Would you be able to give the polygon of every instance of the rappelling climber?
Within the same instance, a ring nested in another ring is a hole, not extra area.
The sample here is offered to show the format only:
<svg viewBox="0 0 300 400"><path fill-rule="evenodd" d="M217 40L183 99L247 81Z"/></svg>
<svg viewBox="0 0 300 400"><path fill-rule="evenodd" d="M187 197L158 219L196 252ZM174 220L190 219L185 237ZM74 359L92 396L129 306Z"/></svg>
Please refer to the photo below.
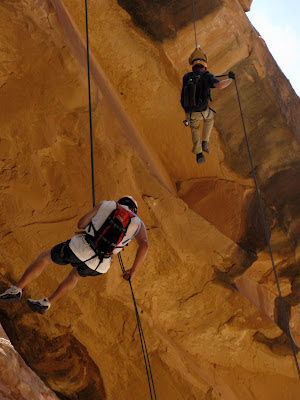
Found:
<svg viewBox="0 0 300 400"><path fill-rule="evenodd" d="M192 151L196 156L197 163L202 164L206 161L202 151L209 153L209 142L210 136L214 122L214 112L208 105L209 100L211 100L210 89L214 88L223 89L227 87L235 78L235 74L232 72L228 72L229 79L219 81L214 75L207 71L207 58L199 46L197 47L188 59L193 71L184 75L183 80L183 85L181 93L181 104L185 111L186 115L186 119L183 121L186 126L190 125L192 135L193 147ZM203 129L202 140L201 142L200 125L200 121L203 120Z"/></svg>
<svg viewBox="0 0 300 400"><path fill-rule="evenodd" d="M43 314L56 302L74 288L80 277L97 276L106 273L110 267L112 255L120 252L135 236L138 246L132 267L124 272L121 276L126 280L131 280L143 263L147 253L149 244L145 226L136 214L138 206L136 200L130 196L126 196L117 201L102 201L80 219L77 227L84 230L81 235L77 235L66 241L55 246L50 250L43 252L27 269L19 281L0 295L0 302L7 303L20 302L22 295L22 289L41 274L46 266L52 262L59 265L70 264L74 267L65 280L61 282L53 294L47 298L36 300L28 299L27 302L32 311Z"/></svg>

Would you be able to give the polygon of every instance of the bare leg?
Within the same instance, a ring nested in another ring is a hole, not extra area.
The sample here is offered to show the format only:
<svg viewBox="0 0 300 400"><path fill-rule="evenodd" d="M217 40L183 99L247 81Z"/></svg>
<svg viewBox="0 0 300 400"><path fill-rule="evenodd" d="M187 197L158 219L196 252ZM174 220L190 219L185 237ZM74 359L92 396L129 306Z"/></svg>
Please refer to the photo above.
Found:
<svg viewBox="0 0 300 400"><path fill-rule="evenodd" d="M51 257L51 250L48 250L42 253L41 253L39 257L28 267L20 280L15 284L18 288L22 289L29 283L34 280L41 274L45 267L47 265L52 262Z"/></svg>
<svg viewBox="0 0 300 400"><path fill-rule="evenodd" d="M73 269L64 281L61 282L61 283L55 291L48 299L51 304L53 304L57 301L63 296L65 295L75 287L80 277L78 273L76 268L73 268Z"/></svg>

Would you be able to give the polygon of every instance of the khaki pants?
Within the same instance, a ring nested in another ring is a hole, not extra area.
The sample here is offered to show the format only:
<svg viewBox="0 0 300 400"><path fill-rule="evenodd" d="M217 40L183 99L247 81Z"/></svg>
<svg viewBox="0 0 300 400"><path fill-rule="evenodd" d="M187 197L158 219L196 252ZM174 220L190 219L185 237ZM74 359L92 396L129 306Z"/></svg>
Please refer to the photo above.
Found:
<svg viewBox="0 0 300 400"><path fill-rule="evenodd" d="M192 135L193 146L192 153L198 154L202 152L202 141L206 141L209 142L210 136L214 122L214 113L208 108L201 112L186 113L186 117L189 121ZM203 120L203 130L202 139L201 141L200 126L200 121Z"/></svg>

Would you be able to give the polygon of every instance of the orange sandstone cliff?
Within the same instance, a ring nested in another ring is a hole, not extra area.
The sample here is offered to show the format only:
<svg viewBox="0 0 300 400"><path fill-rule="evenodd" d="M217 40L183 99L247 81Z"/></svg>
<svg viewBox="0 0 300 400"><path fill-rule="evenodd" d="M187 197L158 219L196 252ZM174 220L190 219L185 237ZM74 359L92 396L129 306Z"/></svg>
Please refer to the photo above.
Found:
<svg viewBox="0 0 300 400"><path fill-rule="evenodd" d="M0 398L3 400L12 400L16 399L21 400L58 400L57 396L48 388L45 385L25 363L13 347L10 341L1 327L0 328L0 366L1 370L0 385Z"/></svg>
<svg viewBox="0 0 300 400"><path fill-rule="evenodd" d="M139 214L145 223L150 243L147 259L133 282L146 340L158 399L175 400L295 400L299 398L300 385L279 302L278 293L268 253L254 188L234 85L222 91L213 91L213 108L217 111L211 142L211 153L202 167L198 166L191 151L190 130L182 125L184 115L179 102L182 75L189 70L188 57L195 48L191 1L88 0L96 193L97 200L116 199L125 194L132 194L139 201ZM2 0L0 4L0 142L1 198L0 291L17 281L24 270L39 253L73 236L78 219L92 207L86 60L84 1L60 0ZM299 99L271 56L264 42L245 15L252 1L214 0L209 2L195 1L198 41L208 57L209 70L216 75L232 70L236 73L254 165L262 198L278 275L299 362L300 358L300 258ZM26 304L26 297L39 298L50 295L71 269L51 264L39 279L25 288L22 302L16 305L0 305L0 321L12 344L28 365L54 393L48 398L95 400L142 400L150 397L130 291L116 259L109 272L102 277L81 279L72 293L55 305L43 316L31 313ZM132 243L122 255L126 269L131 266L136 247ZM0 349L0 388L4 387L5 367ZM38 388L32 374L32 386L39 400ZM22 399L4 394L4 399Z"/></svg>

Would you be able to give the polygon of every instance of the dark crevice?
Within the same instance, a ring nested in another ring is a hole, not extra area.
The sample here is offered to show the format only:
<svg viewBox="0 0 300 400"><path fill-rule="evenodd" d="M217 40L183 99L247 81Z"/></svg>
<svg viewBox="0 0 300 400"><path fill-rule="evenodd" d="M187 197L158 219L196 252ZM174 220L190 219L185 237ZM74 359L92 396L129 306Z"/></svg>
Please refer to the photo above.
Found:
<svg viewBox="0 0 300 400"><path fill-rule="evenodd" d="M293 355L293 353L290 342L288 336L284 333L282 333L279 337L271 339L266 337L263 333L259 332L255 332L254 338L257 342L265 344L273 353L279 356L289 356ZM295 347L297 353L298 353L300 349L296 346Z"/></svg>
<svg viewBox="0 0 300 400"><path fill-rule="evenodd" d="M284 315L282 305L279 297L277 297L275 301L275 313L274 320L276 324L280 327L283 332L279 337L272 339L267 338L265 335L260 332L258 332L254 335L254 339L261 343L265 344L270 348L272 352L280 356L293 355L287 329L286 321ZM291 308L300 304L300 283L299 264L292 264L278 274L280 278L281 277L288 277L291 283L291 288L292 292L288 295L283 298L284 305L288 321L290 321L291 315ZM296 352L300 351L299 347L295 346Z"/></svg>
<svg viewBox="0 0 300 400"><path fill-rule="evenodd" d="M178 31L189 24L193 23L192 1L188 0L174 1L176 0L118 0L118 4L129 13L135 25L142 29L148 36L157 41L162 41L167 38L175 39ZM201 20L207 15L217 10L223 5L224 0L211 0L208 2L204 2L200 0L195 0L195 14L196 20Z"/></svg>
<svg viewBox="0 0 300 400"><path fill-rule="evenodd" d="M106 400L106 395L104 385L99 369L89 355L87 349L64 327L55 326L56 336L52 336L43 330L47 329L42 325L40 327L34 314L31 322L26 317L26 325L22 322L21 317L26 311L25 306L20 304L11 306L9 313L0 308L0 322L14 347L28 365L57 396L60 400ZM72 391L70 394L70 382L72 382Z"/></svg>
<svg viewBox="0 0 300 400"><path fill-rule="evenodd" d="M300 215L300 163L296 161L293 167L276 173L266 182L263 188L264 194L268 203L276 207L278 217L278 221L282 229L288 237L292 246L296 248L300 235L300 230L298 226L299 225L293 226L292 222L298 219Z"/></svg>
<svg viewBox="0 0 300 400"><path fill-rule="evenodd" d="M247 207L247 213L245 233L237 244L241 247L246 250L254 253L262 251L267 246L267 242L264 227L262 216L259 207L256 193L252 193L254 194L248 200L248 204L244 206ZM267 204L261 196L264 214L266 222L269 239L271 236L271 230L275 223L276 215L274 211Z"/></svg>
<svg viewBox="0 0 300 400"><path fill-rule="evenodd" d="M283 300L288 320L289 321L291 317L291 308L300 304L300 281L299 264L294 264L285 269L280 275L280 277L288 277L291 282L291 293L283 298ZM278 296L275 301L275 321L282 330L287 334L287 328L282 307L281 302Z"/></svg>

